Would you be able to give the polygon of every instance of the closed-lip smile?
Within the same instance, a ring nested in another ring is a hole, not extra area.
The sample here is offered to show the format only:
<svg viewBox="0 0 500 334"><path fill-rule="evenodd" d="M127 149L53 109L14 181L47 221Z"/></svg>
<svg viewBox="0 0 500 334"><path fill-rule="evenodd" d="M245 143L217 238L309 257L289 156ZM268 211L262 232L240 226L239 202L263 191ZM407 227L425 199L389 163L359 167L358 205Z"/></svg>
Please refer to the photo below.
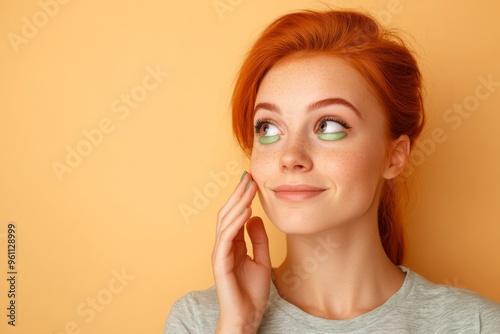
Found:
<svg viewBox="0 0 500 334"><path fill-rule="evenodd" d="M315 197L319 195L327 189L321 188L303 184L297 185L282 185L272 189L272 190L279 199L290 201L300 201L309 199Z"/></svg>

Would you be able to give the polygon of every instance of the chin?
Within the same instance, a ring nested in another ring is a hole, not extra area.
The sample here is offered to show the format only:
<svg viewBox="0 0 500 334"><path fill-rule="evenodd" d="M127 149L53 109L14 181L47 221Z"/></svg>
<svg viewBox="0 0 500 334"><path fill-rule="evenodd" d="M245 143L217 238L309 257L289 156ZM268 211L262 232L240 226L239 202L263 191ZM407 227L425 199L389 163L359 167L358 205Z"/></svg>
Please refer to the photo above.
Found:
<svg viewBox="0 0 500 334"><path fill-rule="evenodd" d="M264 209L272 224L283 233L288 234L304 234L302 235L314 234L331 228L334 223L331 219L325 219L325 217L320 217L316 214L305 211L300 213L301 209L284 209L281 213L277 210L268 210Z"/></svg>

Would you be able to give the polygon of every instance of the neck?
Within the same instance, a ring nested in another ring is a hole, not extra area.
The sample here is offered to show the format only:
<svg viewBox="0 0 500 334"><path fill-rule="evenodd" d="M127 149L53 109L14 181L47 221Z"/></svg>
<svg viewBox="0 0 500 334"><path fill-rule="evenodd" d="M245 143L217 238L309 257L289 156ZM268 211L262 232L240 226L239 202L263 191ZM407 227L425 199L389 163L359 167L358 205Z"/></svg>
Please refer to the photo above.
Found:
<svg viewBox="0 0 500 334"><path fill-rule="evenodd" d="M365 313L381 305L395 293L402 285L405 275L399 268L392 263L386 255L380 240L375 217L375 222L367 220L336 227L313 235L287 235L287 255L285 260L275 271L275 284L280 294L283 298L306 312L319 317L330 319L350 319Z"/></svg>

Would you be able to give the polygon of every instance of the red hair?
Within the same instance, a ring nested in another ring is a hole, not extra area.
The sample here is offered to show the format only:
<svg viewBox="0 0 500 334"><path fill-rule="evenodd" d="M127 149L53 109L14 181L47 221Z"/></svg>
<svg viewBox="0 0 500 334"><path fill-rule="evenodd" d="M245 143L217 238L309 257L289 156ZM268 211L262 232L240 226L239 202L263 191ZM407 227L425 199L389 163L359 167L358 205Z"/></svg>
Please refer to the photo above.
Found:
<svg viewBox="0 0 500 334"><path fill-rule="evenodd" d="M387 138L395 139L402 135L409 135L412 147L422 130L425 119L422 97L421 76L416 60L400 38L388 30L383 29L375 20L367 15L353 11L337 11L331 10L322 12L304 11L284 15L271 24L254 44L241 67L232 98L232 121L233 131L240 146L249 155L252 150L254 132L253 127L254 105L259 85L269 69L288 56L298 53L320 53L335 56L347 62L363 76L385 112L387 123ZM405 245L401 211L402 190L403 182L393 179L385 181L382 189L378 211L378 224L380 237L385 251L390 260L398 266L402 263Z"/></svg>

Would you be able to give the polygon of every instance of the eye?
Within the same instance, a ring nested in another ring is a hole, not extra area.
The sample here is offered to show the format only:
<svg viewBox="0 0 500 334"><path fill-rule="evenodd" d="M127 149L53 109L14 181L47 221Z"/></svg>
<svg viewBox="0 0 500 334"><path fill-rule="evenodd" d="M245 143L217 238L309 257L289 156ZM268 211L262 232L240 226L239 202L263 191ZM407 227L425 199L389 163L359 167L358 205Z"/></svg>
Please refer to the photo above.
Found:
<svg viewBox="0 0 500 334"><path fill-rule="evenodd" d="M318 124L317 130L319 139L332 141L341 139L347 135L347 131L346 130L350 128L346 123L339 119L332 118L328 117L321 120Z"/></svg>
<svg viewBox="0 0 500 334"><path fill-rule="evenodd" d="M260 131L261 135L266 136L272 136L280 134L278 128L274 125L268 122L267 122L263 124Z"/></svg>
<svg viewBox="0 0 500 334"><path fill-rule="evenodd" d="M280 139L279 130L276 126L269 121L263 120L257 120L255 126L255 133L259 135L258 141L262 144L270 144L275 142L279 140Z"/></svg>
<svg viewBox="0 0 500 334"><path fill-rule="evenodd" d="M318 129L320 133L334 133L339 132L344 130L344 127L337 122L336 122L332 120L322 120L319 124Z"/></svg>

